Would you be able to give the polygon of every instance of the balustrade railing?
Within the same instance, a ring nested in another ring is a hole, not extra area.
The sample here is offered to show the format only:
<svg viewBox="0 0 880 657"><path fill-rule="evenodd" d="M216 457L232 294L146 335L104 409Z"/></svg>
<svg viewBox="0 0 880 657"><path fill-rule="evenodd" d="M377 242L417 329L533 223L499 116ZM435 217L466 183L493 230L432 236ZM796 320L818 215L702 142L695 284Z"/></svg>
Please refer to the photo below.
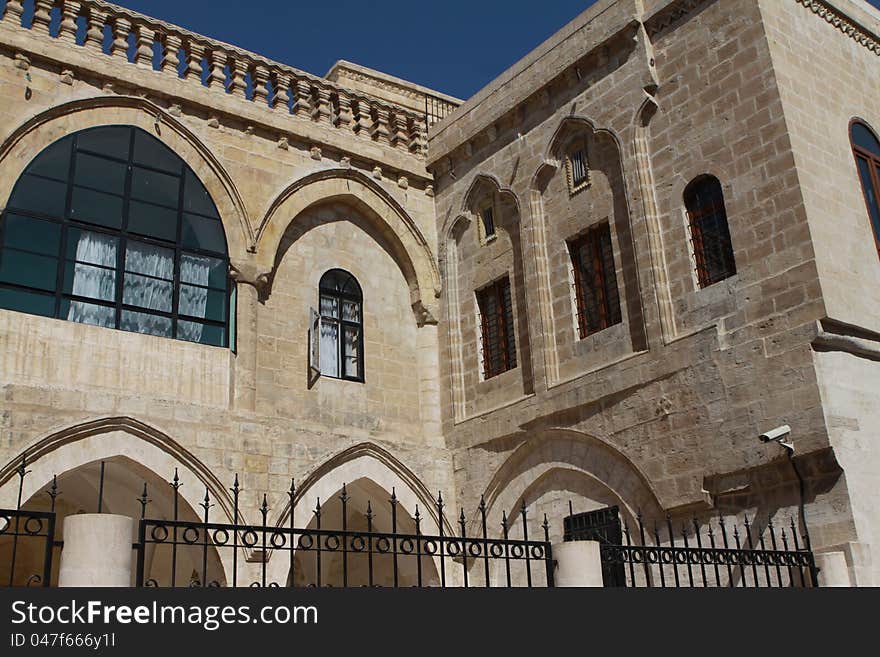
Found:
<svg viewBox="0 0 880 657"><path fill-rule="evenodd" d="M58 40L97 56L103 55L114 60L178 79L187 84L202 86L277 114L289 115L350 133L408 153L422 155L425 149L428 116L344 88L315 76L228 44L199 35L179 27L100 0L6 0L5 9L0 2L0 23L32 31L36 37Z"/></svg>

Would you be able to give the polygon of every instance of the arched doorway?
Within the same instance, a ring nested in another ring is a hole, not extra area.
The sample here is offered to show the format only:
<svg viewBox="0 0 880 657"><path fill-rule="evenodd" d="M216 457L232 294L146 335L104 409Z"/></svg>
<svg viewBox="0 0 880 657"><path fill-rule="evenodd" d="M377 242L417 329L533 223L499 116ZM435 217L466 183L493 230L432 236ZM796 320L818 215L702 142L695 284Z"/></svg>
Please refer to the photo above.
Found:
<svg viewBox="0 0 880 657"><path fill-rule="evenodd" d="M371 479L364 477L342 487L334 495L320 503L320 519L316 512L306 527L306 531L326 530L331 533L318 533L311 541L308 534L298 541L299 548L296 552L287 583L296 586L350 587L369 586L389 587L436 586L440 581L432 557L419 553L415 542L400 538L394 539L391 535L415 535L417 531L416 520L396 498L396 491L389 492ZM332 533L344 530L361 534L346 541Z"/></svg>
<svg viewBox="0 0 880 657"><path fill-rule="evenodd" d="M29 532L23 524L29 520L20 520L17 539L14 535L14 518L9 519L11 531L0 532L0 563L10 564L9 570L2 572L3 584L15 586L39 586L44 584L42 575L46 556L46 540L53 541L49 585L57 586L64 539L64 521L69 515L103 513L132 517L132 545L135 550L138 522L142 515L159 520L178 519L185 522L198 522L200 517L175 486L144 465L124 456L113 456L106 459L87 462L55 476L22 501L21 508L24 512L54 513L54 535L46 536L44 524L39 531ZM144 549L145 581L148 585L171 586L225 585L224 569L214 548L209 545L179 545L176 549L169 543L159 545L147 543ZM132 586L135 581L135 567L138 553L132 552ZM25 463L25 478L31 474ZM37 524L30 520L32 529Z"/></svg>

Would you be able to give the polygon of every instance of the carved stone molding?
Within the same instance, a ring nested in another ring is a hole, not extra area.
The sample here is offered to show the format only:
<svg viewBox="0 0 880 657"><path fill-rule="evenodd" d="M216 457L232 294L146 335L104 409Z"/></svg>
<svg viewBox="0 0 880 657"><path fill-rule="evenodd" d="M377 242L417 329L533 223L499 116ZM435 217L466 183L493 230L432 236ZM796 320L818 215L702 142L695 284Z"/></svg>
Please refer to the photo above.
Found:
<svg viewBox="0 0 880 657"><path fill-rule="evenodd" d="M834 27L864 47L880 56L880 40L877 36L867 32L838 11L821 0L795 0L796 3L805 7Z"/></svg>

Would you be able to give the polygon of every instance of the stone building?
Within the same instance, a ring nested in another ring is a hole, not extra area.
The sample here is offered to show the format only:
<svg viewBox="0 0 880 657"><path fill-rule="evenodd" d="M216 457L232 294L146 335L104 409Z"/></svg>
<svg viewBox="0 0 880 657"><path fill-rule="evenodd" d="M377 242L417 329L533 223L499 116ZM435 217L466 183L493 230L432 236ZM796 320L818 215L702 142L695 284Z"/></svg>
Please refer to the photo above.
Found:
<svg viewBox="0 0 880 657"><path fill-rule="evenodd" d="M880 585L880 521L874 501L880 482L880 207L880 58L880 13L861 0L600 0L466 102L342 60L323 79L100 0L7 0L0 4L0 380L0 507L39 510L55 505L59 536L67 516L102 511L136 518L145 481L151 517L198 520L207 494L215 521L259 524L262 502L269 526L291 523L315 523L310 511L323 499L325 521L357 526L394 492L398 525L437 533L445 518L431 511L441 490L453 530L462 509L472 533L481 514L497 539L503 514L525 509L530 536L539 536L546 515L550 542L559 542L567 514L616 507L626 525L750 520L804 523L827 584ZM306 584L263 550L232 561L211 553L211 578L229 584L234 566L248 578L265 562L273 580ZM21 548L15 584L42 561L42 552ZM794 455L759 434L789 424ZM182 556L176 583L187 583L199 565ZM156 579L168 560L156 552L146 565ZM375 511L373 529L389 530L388 511ZM11 542L0 535L0 564L10 557ZM344 486L349 500L345 518L338 498Z"/></svg>

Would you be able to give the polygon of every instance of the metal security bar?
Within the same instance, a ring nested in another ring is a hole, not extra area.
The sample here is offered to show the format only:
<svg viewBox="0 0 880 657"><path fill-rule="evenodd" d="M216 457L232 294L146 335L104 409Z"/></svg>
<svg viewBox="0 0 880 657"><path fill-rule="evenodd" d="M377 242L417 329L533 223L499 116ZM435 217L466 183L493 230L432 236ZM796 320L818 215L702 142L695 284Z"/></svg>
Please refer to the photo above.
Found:
<svg viewBox="0 0 880 657"><path fill-rule="evenodd" d="M440 121L457 108L457 105L436 96L425 95L425 117L426 125L429 127Z"/></svg>
<svg viewBox="0 0 880 657"><path fill-rule="evenodd" d="M632 531L624 520L617 520L623 536L618 542L604 540L594 532L566 534L565 540L599 540L605 586L652 587L813 587L819 586L818 571L812 551L803 544L793 517L787 530L784 526L780 532L770 516L761 524L756 517L745 517L742 527L725 520L723 516L701 522L695 517L675 528L669 514L661 526L647 527L640 512ZM570 515L566 523L576 521ZM616 574L609 580L608 572Z"/></svg>
<svg viewBox="0 0 880 657"><path fill-rule="evenodd" d="M202 521L188 521L179 519L179 480L176 473L171 483L174 502L172 520L146 518L149 501L146 485L141 499L142 511L138 534L136 585L151 587L184 586L245 586L260 587L325 586L506 587L517 586L536 587L553 586L553 561L546 515L543 522L543 540L529 540L527 509L522 505L517 522L502 514L500 538L489 538L485 503L481 500L476 535L468 536L468 524L463 509L458 513L456 532L448 532L442 495L438 494L432 518L440 532L426 535L422 530L425 518L417 507L412 517L413 531L401 531L400 503L393 488L386 510L392 531L376 530L373 499L366 502L366 530L348 527L351 499L344 484L338 499L342 509L340 526L328 528L320 498L310 514L312 522L306 527L296 527L296 491L292 481L287 494L291 505L287 526L270 525L267 496L263 496L260 525L240 523L239 499L242 490L237 477L232 487L234 523L211 522L211 496L206 488ZM181 562L198 563L187 582L182 583L179 570ZM215 576L224 569L208 565L226 560L231 582ZM151 573L147 573L147 552L152 553ZM273 568L275 559L282 560L282 568ZM332 577L328 576L328 563L333 565Z"/></svg>

